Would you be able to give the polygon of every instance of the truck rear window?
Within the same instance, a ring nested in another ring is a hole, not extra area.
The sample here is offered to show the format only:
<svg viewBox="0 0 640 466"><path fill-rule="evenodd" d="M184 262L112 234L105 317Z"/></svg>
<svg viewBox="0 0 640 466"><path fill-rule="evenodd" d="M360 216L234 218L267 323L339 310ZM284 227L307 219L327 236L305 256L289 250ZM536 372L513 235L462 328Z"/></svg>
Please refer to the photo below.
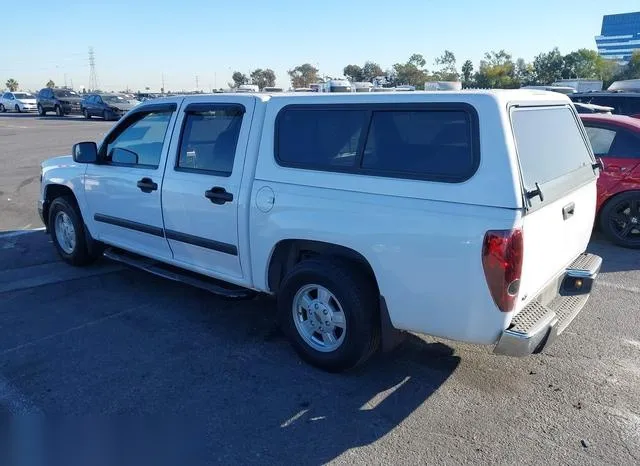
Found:
<svg viewBox="0 0 640 466"><path fill-rule="evenodd" d="M511 115L513 130L523 179L526 190L534 190L537 182L540 186L587 167L591 170L592 159L587 143L580 130L579 124L571 109L565 106L557 107L539 107L517 108L513 110ZM583 180L584 176L578 176L575 184L568 180L565 184L566 191L570 190Z"/></svg>

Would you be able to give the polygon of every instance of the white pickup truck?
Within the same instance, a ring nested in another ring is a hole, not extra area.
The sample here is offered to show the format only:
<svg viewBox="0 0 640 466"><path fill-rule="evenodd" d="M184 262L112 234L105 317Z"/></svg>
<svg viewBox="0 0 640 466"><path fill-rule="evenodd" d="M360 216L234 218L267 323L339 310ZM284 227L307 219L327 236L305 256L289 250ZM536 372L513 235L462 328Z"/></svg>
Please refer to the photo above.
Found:
<svg viewBox="0 0 640 466"><path fill-rule="evenodd" d="M379 347L390 348L404 330L477 344L495 345L495 353L518 356L539 352L567 327L585 304L601 264L601 257L585 253L594 222L597 178L602 165L594 158L582 124L568 98L555 92L515 91L313 94L215 94L159 99L136 107L112 128L100 145L86 141L73 146L73 155L53 158L42 163L40 213L61 257L73 265L86 265L100 255L230 297L248 297L258 292L277 296L280 323L299 354L310 363L329 371L347 370L368 359Z"/></svg>

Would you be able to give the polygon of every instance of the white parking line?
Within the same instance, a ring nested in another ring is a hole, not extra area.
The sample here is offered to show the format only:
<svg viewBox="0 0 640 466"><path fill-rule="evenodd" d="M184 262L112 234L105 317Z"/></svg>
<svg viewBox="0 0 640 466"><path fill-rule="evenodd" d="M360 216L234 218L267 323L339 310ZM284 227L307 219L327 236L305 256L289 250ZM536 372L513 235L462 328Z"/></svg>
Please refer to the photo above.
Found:
<svg viewBox="0 0 640 466"><path fill-rule="evenodd" d="M604 280L596 280L596 286L603 286L610 287L612 288L630 292L633 293L640 293L640 287L630 286L624 285L617 283L611 282Z"/></svg>
<svg viewBox="0 0 640 466"><path fill-rule="evenodd" d="M4 239L21 236L24 235L36 232L44 231L45 230L44 226L39 228L29 229L25 229L14 231L10 231L0 232L0 239Z"/></svg>
<svg viewBox="0 0 640 466"><path fill-rule="evenodd" d="M0 271L0 293L4 293L43 286L67 281L85 278L117 272L126 269L123 265L115 263L106 263L92 267L82 268L72 267L60 262L54 262L19 268Z"/></svg>

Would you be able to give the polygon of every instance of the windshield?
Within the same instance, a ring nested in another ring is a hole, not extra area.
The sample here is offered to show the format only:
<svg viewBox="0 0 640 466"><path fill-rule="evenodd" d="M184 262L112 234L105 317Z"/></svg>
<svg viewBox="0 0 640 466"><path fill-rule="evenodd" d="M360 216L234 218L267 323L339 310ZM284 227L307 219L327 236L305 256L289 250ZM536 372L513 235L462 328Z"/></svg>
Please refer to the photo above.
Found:
<svg viewBox="0 0 640 466"><path fill-rule="evenodd" d="M123 97L119 95L103 95L102 98L105 102L119 103L123 103L128 101Z"/></svg>
<svg viewBox="0 0 640 466"><path fill-rule="evenodd" d="M74 97L79 95L73 91L65 90L57 90L59 91L54 91L55 96L60 97Z"/></svg>
<svg viewBox="0 0 640 466"><path fill-rule="evenodd" d="M35 99L35 98L32 94L26 93L14 93L15 98L18 99Z"/></svg>

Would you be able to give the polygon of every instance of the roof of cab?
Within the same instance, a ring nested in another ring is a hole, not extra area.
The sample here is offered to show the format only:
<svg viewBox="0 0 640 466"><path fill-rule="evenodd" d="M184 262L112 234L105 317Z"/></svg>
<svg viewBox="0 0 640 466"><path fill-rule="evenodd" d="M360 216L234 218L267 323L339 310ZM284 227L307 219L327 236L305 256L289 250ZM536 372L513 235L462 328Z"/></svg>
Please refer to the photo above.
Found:
<svg viewBox="0 0 640 466"><path fill-rule="evenodd" d="M338 102L347 103L387 103L435 102L477 103L493 101L495 105L505 109L509 104L524 105L555 105L570 104L571 100L566 95L555 92L536 90L474 90L452 91L420 91L397 93L399 92L353 93L283 93L265 94L272 102L289 103L304 102L305 104Z"/></svg>
<svg viewBox="0 0 640 466"><path fill-rule="evenodd" d="M299 102L307 104L312 103L330 103L334 102L353 103L374 103L449 102L468 103L492 100L499 106L505 108L509 104L521 104L548 105L568 104L572 101L564 94L549 91L529 89L518 89L514 90L482 90L438 91L388 92L365 93L349 92L345 93L303 92L253 92L182 95L153 99L153 103L178 101L199 102L203 98L219 97L224 96L225 100L231 97L242 100L254 99L265 103L270 101L281 104Z"/></svg>

